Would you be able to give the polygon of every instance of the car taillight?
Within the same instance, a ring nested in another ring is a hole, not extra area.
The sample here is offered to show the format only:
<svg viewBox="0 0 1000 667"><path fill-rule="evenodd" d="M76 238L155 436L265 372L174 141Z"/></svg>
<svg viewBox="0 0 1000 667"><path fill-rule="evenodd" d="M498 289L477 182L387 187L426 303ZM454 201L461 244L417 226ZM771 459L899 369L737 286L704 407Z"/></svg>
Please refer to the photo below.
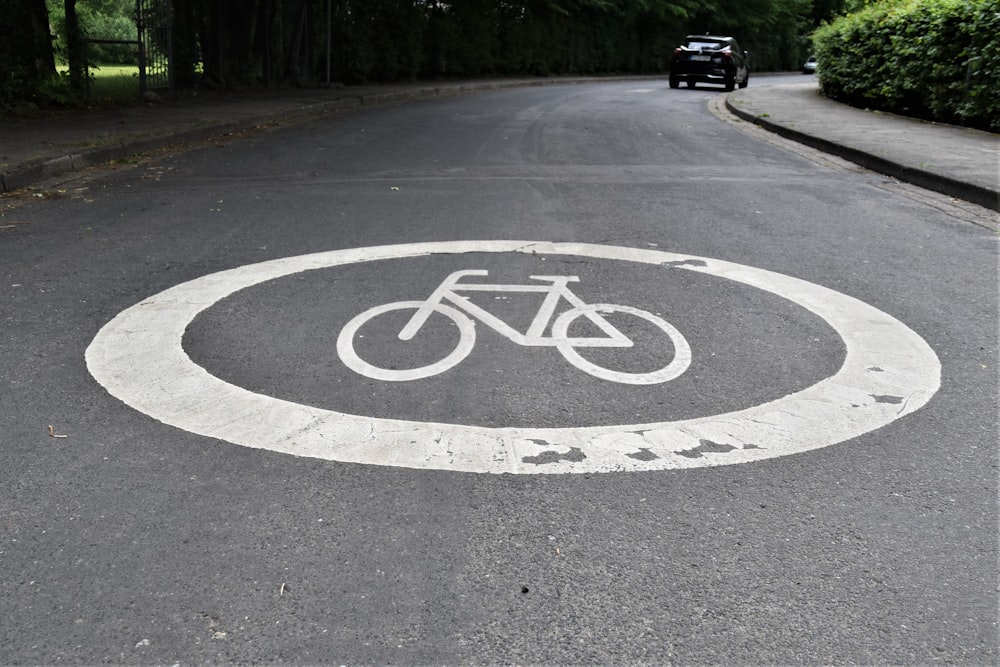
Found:
<svg viewBox="0 0 1000 667"><path fill-rule="evenodd" d="M674 56L679 55L682 53L682 49L680 47L676 47L674 51Z"/></svg>
<svg viewBox="0 0 1000 667"><path fill-rule="evenodd" d="M731 60L732 59L732 55L731 51L726 51L722 52L722 57L727 60Z"/></svg>

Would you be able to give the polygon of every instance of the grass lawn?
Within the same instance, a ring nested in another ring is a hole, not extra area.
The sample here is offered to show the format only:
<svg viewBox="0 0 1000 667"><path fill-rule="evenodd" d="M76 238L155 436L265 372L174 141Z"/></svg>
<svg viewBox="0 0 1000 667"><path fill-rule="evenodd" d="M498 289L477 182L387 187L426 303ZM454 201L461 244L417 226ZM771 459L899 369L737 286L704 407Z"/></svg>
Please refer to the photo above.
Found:
<svg viewBox="0 0 1000 667"><path fill-rule="evenodd" d="M90 71L89 95L91 100L97 103L126 103L136 100L139 95L139 70L137 65L92 65Z"/></svg>
<svg viewBox="0 0 1000 667"><path fill-rule="evenodd" d="M99 65L91 64L89 70L88 93L88 102L98 104L128 104L136 101L139 96L139 70L137 65ZM57 69L62 75L66 75L68 71L64 63L59 63Z"/></svg>

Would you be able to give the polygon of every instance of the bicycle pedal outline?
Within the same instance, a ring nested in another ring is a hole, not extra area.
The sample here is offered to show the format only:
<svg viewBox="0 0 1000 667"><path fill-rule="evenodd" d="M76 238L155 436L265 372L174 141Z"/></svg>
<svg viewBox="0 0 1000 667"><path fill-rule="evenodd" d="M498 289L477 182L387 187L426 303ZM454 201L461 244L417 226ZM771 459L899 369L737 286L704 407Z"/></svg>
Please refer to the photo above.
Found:
<svg viewBox="0 0 1000 667"><path fill-rule="evenodd" d="M521 284L460 283L461 278L488 275L486 270L469 269L452 272L425 301L400 301L373 307L355 316L342 328L337 341L338 355L348 368L369 378L393 382L410 381L434 376L455 366L471 353L477 337L474 318L520 346L554 346L570 364L594 377L623 384L648 385L663 383L680 376L691 364L691 350L683 335L673 326L655 314L628 306L613 304L587 304L569 289L569 282L579 282L578 276L555 276L533 275L528 278L548 284ZM412 340L434 312L449 317L459 330L459 341L455 348L442 359L428 365L410 369L389 369L376 366L362 359L354 349L354 339L362 326L375 317L389 312L408 309L415 311L397 335L400 340ZM612 313L630 314L650 322L668 336L673 350L673 358L666 366L650 372L628 373L599 366L581 356L575 348L629 348L634 343L603 316ZM544 293L545 297L526 332L520 332L458 292ZM572 337L568 335L570 325L579 317L585 317L602 332L605 336ZM552 319L557 307L563 299L572 306ZM551 321L551 335L544 335Z"/></svg>

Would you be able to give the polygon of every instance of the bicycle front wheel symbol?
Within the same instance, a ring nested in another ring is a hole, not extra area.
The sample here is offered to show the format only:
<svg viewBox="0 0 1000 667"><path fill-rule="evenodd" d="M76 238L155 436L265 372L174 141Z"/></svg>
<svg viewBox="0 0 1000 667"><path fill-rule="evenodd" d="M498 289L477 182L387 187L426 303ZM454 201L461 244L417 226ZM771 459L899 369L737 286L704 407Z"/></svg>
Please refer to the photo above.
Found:
<svg viewBox="0 0 1000 667"><path fill-rule="evenodd" d="M602 379L625 384L642 385L658 384L672 380L684 373L691 363L692 355L687 341L677 329L661 318L644 310L615 304L588 304L565 311L553 322L552 337L558 350L569 363L588 374ZM613 313L622 313L638 317L652 324L668 338L673 350L673 358L667 365L654 371L634 373L619 371L598 365L586 359L577 352L577 347L593 347L569 336L569 326L581 316L593 317Z"/></svg>

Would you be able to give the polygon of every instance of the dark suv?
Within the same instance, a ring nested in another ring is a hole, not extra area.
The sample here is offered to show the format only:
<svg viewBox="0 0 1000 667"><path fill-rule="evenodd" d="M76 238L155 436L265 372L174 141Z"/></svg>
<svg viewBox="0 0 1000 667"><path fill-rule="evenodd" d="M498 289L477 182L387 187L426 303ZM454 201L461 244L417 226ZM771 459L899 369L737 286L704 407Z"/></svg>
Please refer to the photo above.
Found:
<svg viewBox="0 0 1000 667"><path fill-rule="evenodd" d="M735 39L731 37L699 35L690 35L685 38L684 44L675 49L671 63L669 81L671 88L678 88L681 81L686 81L688 86L694 88L698 82L722 84L728 92L738 86L744 89L748 84L750 75L747 52L741 50Z"/></svg>

